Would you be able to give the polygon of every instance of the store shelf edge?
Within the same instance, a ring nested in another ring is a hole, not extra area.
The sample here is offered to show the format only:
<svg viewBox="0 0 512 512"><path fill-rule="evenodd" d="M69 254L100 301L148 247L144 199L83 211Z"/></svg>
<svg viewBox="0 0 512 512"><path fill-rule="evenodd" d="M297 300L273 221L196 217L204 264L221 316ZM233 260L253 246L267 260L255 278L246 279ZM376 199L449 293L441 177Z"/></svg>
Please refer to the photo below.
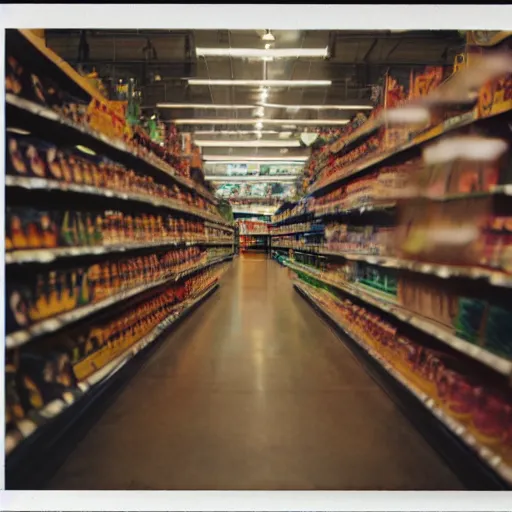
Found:
<svg viewBox="0 0 512 512"><path fill-rule="evenodd" d="M65 182L43 178L6 175L5 180L5 186L11 188L17 187L30 190L39 190L43 192L57 191L64 192L71 192L108 198L114 198L129 202L135 202L180 212L214 222L215 216L204 210L184 204L177 201L161 199L140 194L121 192L109 188L102 189L89 185L85 185Z"/></svg>
<svg viewBox="0 0 512 512"><path fill-rule="evenodd" d="M333 256L343 258L349 260L361 261L384 268L392 268L406 270L427 275L433 275L443 279L451 277L457 277L477 280L484 279L490 284L494 286L508 288L512 288L512 276L501 271L487 269L483 267L473 267L423 262L376 255L361 254L332 251L324 249L301 247L292 247L280 246L274 245L274 249L291 250L308 254L313 254L323 256Z"/></svg>
<svg viewBox="0 0 512 512"><path fill-rule="evenodd" d="M142 293L167 283L176 282L186 277L199 271L222 262L234 256L232 254L221 258L218 258L203 264L158 280L150 284L138 286L128 290L123 291L97 303L81 307L41 321L26 329L18 330L13 333L6 335L6 350L17 348L39 337L56 332L63 328L68 326L85 318Z"/></svg>
<svg viewBox="0 0 512 512"><path fill-rule="evenodd" d="M286 262L285 266L296 272L300 272L308 275L321 282L361 300L383 311L392 315L399 320L408 324L430 335L460 353L468 357L485 365L491 369L508 377L512 377L512 361L508 360L497 355L439 328L431 321L403 308L398 304L387 303L383 298L377 296L373 297L370 293L363 289L359 288L355 285L351 288L320 277L313 272L294 263ZM398 311L394 308L403 309L403 311Z"/></svg>
<svg viewBox="0 0 512 512"><path fill-rule="evenodd" d="M224 241L220 242L203 240L199 241L188 241L184 239L180 240L172 240L160 242L144 242L136 244L100 245L96 246L74 247L62 247L43 249L13 250L5 254L5 264L48 263L60 258L90 256L122 252L123 253L142 249L161 248L184 245L188 246L201 245L224 245Z"/></svg>

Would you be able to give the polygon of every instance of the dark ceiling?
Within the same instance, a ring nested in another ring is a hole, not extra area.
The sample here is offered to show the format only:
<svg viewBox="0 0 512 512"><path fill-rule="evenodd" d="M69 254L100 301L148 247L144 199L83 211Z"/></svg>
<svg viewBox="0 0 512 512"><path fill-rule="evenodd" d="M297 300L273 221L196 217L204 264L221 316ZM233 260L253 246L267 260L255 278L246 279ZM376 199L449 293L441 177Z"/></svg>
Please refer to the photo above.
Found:
<svg viewBox="0 0 512 512"><path fill-rule="evenodd" d="M156 112L155 104L164 102L206 104L254 105L258 100L259 88L250 86L189 85L187 78L225 79L316 80L332 80L330 86L270 88L267 103L283 105L369 105L372 85L381 84L387 71L397 78L407 80L412 69L423 69L428 65L452 65L455 55L463 49L464 41L457 31L272 31L275 38L271 48L329 48L329 58L288 58L265 62L253 59L225 57L196 57L196 47L264 49L263 30L196 30L184 31L162 30L46 30L46 44L69 63L92 70L93 66L102 78L110 77L112 83L135 78L142 91L142 101L146 114ZM265 108L265 119L290 120L289 124L264 126L264 139L279 139L278 132L292 130L294 141L305 127L293 124L293 119L326 120L325 125L331 125L333 119L347 120L358 111L337 110ZM201 118L241 119L256 118L254 109L159 108L158 113L162 120ZM186 131L208 131L207 135L196 135L195 139L254 140L254 125L243 123L214 125L197 122L180 127ZM226 148L208 147L203 150L203 155L259 156L304 156L308 152L303 148ZM228 130L230 135L213 133ZM84 53L84 38L89 50Z"/></svg>
<svg viewBox="0 0 512 512"><path fill-rule="evenodd" d="M158 102L243 103L254 102L254 90L248 87L190 86L184 78L191 77L210 78L263 79L263 62L232 58L196 58L195 47L262 48L261 31L196 30L188 31L154 30L86 30L89 53L86 65L95 67L101 76L108 76L114 79L135 77L144 88L144 105L152 108ZM331 87L294 88L281 91L281 96L286 102L274 97L275 102L292 103L328 104L368 100L370 93L369 86L377 83L387 70L408 75L412 68L423 68L427 65L450 65L464 43L457 31L420 31L395 33L388 31L274 31L276 48L329 48L329 59L284 59L266 63L267 79L328 79L334 81ZM84 59L79 57L80 30L47 30L47 45L72 64L84 63ZM148 38L155 50L154 58L146 61L144 51ZM167 118L183 113L166 111ZM161 81L154 82L154 75L160 75Z"/></svg>

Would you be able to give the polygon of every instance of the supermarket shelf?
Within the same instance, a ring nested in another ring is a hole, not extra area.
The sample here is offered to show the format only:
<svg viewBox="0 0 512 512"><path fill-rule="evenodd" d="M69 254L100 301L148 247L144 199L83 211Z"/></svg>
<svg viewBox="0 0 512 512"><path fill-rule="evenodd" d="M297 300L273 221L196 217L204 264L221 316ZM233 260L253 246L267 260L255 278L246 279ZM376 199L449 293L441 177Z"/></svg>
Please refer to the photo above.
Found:
<svg viewBox="0 0 512 512"><path fill-rule="evenodd" d="M89 143L102 150L106 150L113 155L113 159L120 158L131 166L137 166L141 162L170 177L175 181L185 187L196 192L214 204L218 204L216 198L208 191L202 187L197 185L191 181L178 175L174 169L169 165L157 158L150 158L136 155L124 142L113 140L84 126L78 125L68 120L63 118L56 112L49 108L19 97L11 93L6 93L6 100L7 105L35 116L43 122L48 123L48 130L51 131L57 125L73 131L77 134L88 139Z"/></svg>
<svg viewBox="0 0 512 512"><path fill-rule="evenodd" d="M396 200L398 201L419 200L437 202L447 202L461 200L469 200L481 198L488 198L498 196L512 196L512 184L505 184L503 185L497 185L492 187L491 190L471 193L450 194L438 197L426 195L421 195L410 197L397 197Z"/></svg>
<svg viewBox="0 0 512 512"><path fill-rule="evenodd" d="M72 192L110 198L114 198L126 201L132 201L151 205L157 207L161 207L191 215L216 222L217 217L203 210L172 199L161 199L154 197L141 194L119 192L114 190L99 188L93 186L76 184L42 178L15 176L7 175L5 178L5 186L11 188L15 187L33 190L51 191Z"/></svg>
<svg viewBox="0 0 512 512"><path fill-rule="evenodd" d="M107 298L99 302L81 307L41 321L33 325L26 329L19 330L6 336L6 349L12 349L21 346L41 336L55 332L69 325L118 303L167 283L178 281L191 274L232 258L232 254L224 257L218 258L208 262L157 280L151 283L138 286L131 289L122 291Z"/></svg>
<svg viewBox="0 0 512 512"><path fill-rule="evenodd" d="M45 60L48 67L62 79L75 88L81 88L82 95L86 95L103 103L108 101L87 79L82 76L69 64L46 45L43 39L36 36L30 30L24 29L20 29L16 31L25 38L31 44L31 49L36 50L41 57Z"/></svg>
<svg viewBox="0 0 512 512"><path fill-rule="evenodd" d="M484 279L494 286L507 287L512 287L512 276L501 271L489 269L482 267L472 267L421 262L396 258L380 256L372 256L357 254L347 254L339 254L347 259L354 260L364 261L368 263L384 267L409 270L414 272L437 276L444 279L452 277L460 277L472 279ZM335 255L339 253L328 251L321 251L322 254Z"/></svg>
<svg viewBox="0 0 512 512"><path fill-rule="evenodd" d="M348 208L339 208L335 206L327 208L318 209L322 211L317 211L311 212L314 214L315 218L319 218L332 215L341 215L362 214L370 212L380 212L392 209L396 207L397 202L387 202L389 203L361 205L363 206Z"/></svg>
<svg viewBox="0 0 512 512"><path fill-rule="evenodd" d="M367 158L348 167L348 170L341 175L334 175L329 179L323 182L314 183L307 193L315 195L336 183L350 179L376 165L381 164L387 160L424 143L435 139L441 136L469 125L481 119L476 117L476 110L472 111L447 120L443 123L430 129L407 142L402 144L397 147L390 150L381 152L377 155ZM500 112L495 115L501 115L504 112Z"/></svg>
<svg viewBox="0 0 512 512"><path fill-rule="evenodd" d="M274 237L283 236L287 236L306 233L309 233L321 235L324 233L324 230L314 230L310 228L308 229L303 229L292 231L287 231L279 233L270 233L270 236Z"/></svg>
<svg viewBox="0 0 512 512"><path fill-rule="evenodd" d="M60 258L76 257L124 252L128 252L134 250L150 248L163 248L171 246L179 246L184 245L188 246L201 245L232 245L232 242L218 241L213 240L209 241L202 240L190 241L177 239L159 242L147 242L132 244L121 244L101 246L71 247L52 248L46 249L16 250L5 253L5 264L26 263L48 263Z"/></svg>
<svg viewBox="0 0 512 512"><path fill-rule="evenodd" d="M342 137L330 144L329 151L332 155L346 149L356 143L357 141L366 137L377 131L380 127L384 125L384 121L380 115L379 117L368 120L347 137Z"/></svg>
<svg viewBox="0 0 512 512"><path fill-rule="evenodd" d="M240 231L239 235L242 236L270 236L270 234L268 233L254 233L256 232L242 233Z"/></svg>
<svg viewBox="0 0 512 512"><path fill-rule="evenodd" d="M234 232L234 227L230 224L219 224L214 221L207 221L206 220L205 225L206 226L218 229L222 229L229 232Z"/></svg>
<svg viewBox="0 0 512 512"><path fill-rule="evenodd" d="M504 272L480 267L458 266L414 261L384 256L352 253L347 253L324 249L319 246L306 247L302 246L298 247L274 246L275 249L291 250L307 253L330 256L337 256L348 260L361 261L374 265L382 267L408 270L413 272L436 276L445 279L452 277L458 277L472 279L484 279L494 286L503 287L507 288L512 287L512 276Z"/></svg>
<svg viewBox="0 0 512 512"><path fill-rule="evenodd" d="M289 221L297 221L307 216L317 219L327 216L336 215L342 215L363 214L371 212L387 211L394 208L397 204L394 200L393 202L378 204L370 204L357 207L341 209L336 207L325 208L319 211L308 210L274 223L275 226L285 224L292 224L294 223Z"/></svg>
<svg viewBox="0 0 512 512"><path fill-rule="evenodd" d="M304 210L300 213L272 223L273 226L279 226L284 225L291 224L298 221L298 220L308 216L313 216L313 212Z"/></svg>
<svg viewBox="0 0 512 512"><path fill-rule="evenodd" d="M285 265L295 271L306 274L332 287L355 297L375 307L392 315L402 321L409 324L434 337L458 352L467 356L487 366L498 373L512 377L512 361L497 355L454 335L441 325L427 318L412 312L381 295L373 293L358 285L342 284L322 277L320 273L306 266L297 263L285 262Z"/></svg>
<svg viewBox="0 0 512 512"><path fill-rule="evenodd" d="M353 340L374 360L410 393L421 402L422 405L450 431L480 458L484 463L501 477L508 484L512 484L512 467L506 464L501 457L490 449L480 444L474 436L464 426L454 419L446 414L435 402L435 400L413 386L383 358L374 350L368 346L353 333L331 313L322 308L308 291L305 286L295 283L294 285L301 295L309 301L337 326Z"/></svg>
<svg viewBox="0 0 512 512"><path fill-rule="evenodd" d="M86 395L95 386L108 380L130 360L137 354L153 342L177 320L210 295L218 287L219 283L215 282L198 296L187 303L178 305L173 314L156 326L151 332L109 363L79 383L78 390L64 393L63 398L52 401L41 409L33 413L33 419L25 419L18 422L17 426L23 437L20 441L13 434L7 433L5 443L7 457L22 443L38 430L39 426L43 426L49 421L56 418L72 405Z"/></svg>
<svg viewBox="0 0 512 512"><path fill-rule="evenodd" d="M330 155L340 153L341 151L345 152L349 148L359 142L376 132L384 123L382 116L378 117L373 119L369 119L356 129L354 132L347 136L343 136L339 137L327 144L327 150L317 162L319 163L315 167L315 172L317 173L321 172L327 163Z"/></svg>

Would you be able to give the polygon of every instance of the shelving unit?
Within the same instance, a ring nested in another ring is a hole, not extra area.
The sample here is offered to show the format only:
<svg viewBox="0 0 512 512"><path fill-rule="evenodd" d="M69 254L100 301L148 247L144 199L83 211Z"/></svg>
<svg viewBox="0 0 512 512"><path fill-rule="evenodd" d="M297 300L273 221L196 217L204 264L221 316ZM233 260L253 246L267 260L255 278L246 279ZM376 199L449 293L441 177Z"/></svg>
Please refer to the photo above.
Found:
<svg viewBox="0 0 512 512"><path fill-rule="evenodd" d="M312 306L324 315L343 332L358 344L361 349L394 379L400 384L428 411L461 442L474 453L477 457L497 474L500 478L493 484L501 488L506 488L512 480L512 466L503 461L502 457L491 449L482 446L467 428L448 414L428 395L413 385L385 359L356 335L349 328L331 313L319 305L318 302L305 285L296 283L293 285L299 293L312 304Z"/></svg>
<svg viewBox="0 0 512 512"><path fill-rule="evenodd" d="M439 244L444 252L429 257L420 252L409 255L402 244L417 242L442 216L434 217L429 207L452 208L461 202L467 202L466 218L477 214L472 201L486 201L486 224L477 224L482 231L502 219L511 219L509 157L499 170L499 182L483 190L437 192L436 197L421 189L414 197L400 197L401 190L382 190L369 184L383 172L412 172L421 165L419 158L424 148L447 136L465 136L478 124L478 134L492 133L487 137L503 137L512 112L512 101L500 99L482 115L481 98L464 106L466 111L417 132L408 132L407 140L393 147L371 152L347 165L329 163L324 154L346 155L369 137L389 129L385 110L376 118L365 123L348 136L332 143L319 158L307 193L299 202L286 204L276 212L271 229L273 256L291 270L296 290L367 354L375 366L379 367L439 422L481 467L481 474L491 472L504 488L512 486L512 451L504 433L500 438L485 433L481 417L505 431L507 427L506 412L512 403L512 352L507 349L503 321L506 305L512 302L510 265L486 247L484 235L472 262L453 251L447 256L447 233ZM475 397L470 406L455 390L470 385ZM493 411L479 396L500 396L503 404ZM315 240L308 237L312 224L322 222L325 230ZM402 346L410 347L407 374L402 371ZM503 311L500 324L495 317L479 316L478 307L488 315ZM363 330L372 341L371 347L354 329ZM440 92L435 109L447 108ZM361 322L354 327L341 314L359 316L350 321ZM423 209L412 210L413 200L423 201ZM364 177L367 195L357 191ZM454 413L451 407L469 410L465 415ZM424 218L423 231L412 231ZM389 231L386 244L378 236ZM414 233L416 239L404 238L403 233ZM447 162L441 171L448 173L452 168ZM398 239L398 228L404 230ZM406 161L410 167L400 167Z"/></svg>
<svg viewBox="0 0 512 512"><path fill-rule="evenodd" d="M18 94L6 91L6 124L9 137L17 143L27 136L35 151L8 154L6 193L8 212L6 253L8 300L8 319L6 336L7 410L9 415L6 422L7 481L14 481L41 445L67 431L73 420L66 413L72 409L77 411L111 381L116 373L213 292L234 253L234 226L220 215L214 195L198 183L179 174L171 165L130 140L115 139L91 128L86 117L80 124L65 117L63 105L48 106L23 97L34 92L22 86ZM22 50L21 55L13 55L29 69L33 61L38 74L46 72L63 92L73 94L83 102L108 104L107 100L28 32L10 31L8 48ZM63 171L60 179L50 178L49 146L60 155L56 165L67 165L72 169L68 178ZM98 186L77 178L71 159L89 167L89 175L105 173ZM116 219L97 213L102 208L106 211L128 211ZM94 216L97 224L87 225L84 221ZM45 177L35 174L43 165ZM108 175L109 166L116 166L114 174ZM83 146L87 152L77 152Z"/></svg>

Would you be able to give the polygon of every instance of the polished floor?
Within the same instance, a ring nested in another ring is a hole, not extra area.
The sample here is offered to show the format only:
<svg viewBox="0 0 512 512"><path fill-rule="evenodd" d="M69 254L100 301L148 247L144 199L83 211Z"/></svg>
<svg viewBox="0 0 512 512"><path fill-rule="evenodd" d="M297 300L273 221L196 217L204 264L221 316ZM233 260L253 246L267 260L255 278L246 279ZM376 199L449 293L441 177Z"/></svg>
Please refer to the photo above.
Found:
<svg viewBox="0 0 512 512"><path fill-rule="evenodd" d="M50 489L235 490L428 490L461 489L461 484L439 456L423 439L326 324L293 289L286 270L261 255L237 257L214 295L174 330L73 451L52 481Z"/></svg>

